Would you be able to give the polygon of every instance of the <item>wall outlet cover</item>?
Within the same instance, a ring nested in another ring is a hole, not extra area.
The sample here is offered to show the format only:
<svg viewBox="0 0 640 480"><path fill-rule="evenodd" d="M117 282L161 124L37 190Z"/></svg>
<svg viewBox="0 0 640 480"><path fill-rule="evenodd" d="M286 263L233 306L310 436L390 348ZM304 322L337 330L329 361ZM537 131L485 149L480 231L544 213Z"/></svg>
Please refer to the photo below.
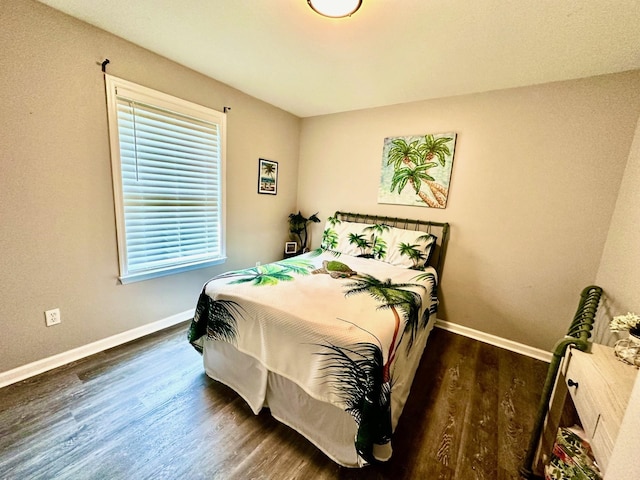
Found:
<svg viewBox="0 0 640 480"><path fill-rule="evenodd" d="M45 315L46 325L50 326L56 325L62 322L61 321L60 309L58 308L54 309L45 311Z"/></svg>

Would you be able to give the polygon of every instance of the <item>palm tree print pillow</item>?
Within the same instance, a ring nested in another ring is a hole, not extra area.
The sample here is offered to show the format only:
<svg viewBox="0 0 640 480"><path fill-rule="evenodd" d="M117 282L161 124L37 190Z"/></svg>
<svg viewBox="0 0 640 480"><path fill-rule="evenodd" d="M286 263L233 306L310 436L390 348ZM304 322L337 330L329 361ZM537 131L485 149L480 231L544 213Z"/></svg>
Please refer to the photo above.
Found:
<svg viewBox="0 0 640 480"><path fill-rule="evenodd" d="M387 246L386 255L380 259L393 265L409 268L422 269L427 266L436 237L431 234L419 231L399 229L400 228L391 227L381 234L383 240Z"/></svg>
<svg viewBox="0 0 640 480"><path fill-rule="evenodd" d="M323 235L322 248L337 253L354 256L367 256L372 254L372 233L370 229L371 225L360 223L339 221L331 216L327 221Z"/></svg>

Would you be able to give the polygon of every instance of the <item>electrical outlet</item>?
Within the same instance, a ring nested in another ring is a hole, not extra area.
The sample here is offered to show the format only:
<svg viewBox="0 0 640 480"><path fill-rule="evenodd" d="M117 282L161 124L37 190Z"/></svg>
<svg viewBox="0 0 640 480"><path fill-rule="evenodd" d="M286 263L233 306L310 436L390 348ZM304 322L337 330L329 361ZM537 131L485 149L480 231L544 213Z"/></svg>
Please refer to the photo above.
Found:
<svg viewBox="0 0 640 480"><path fill-rule="evenodd" d="M261 263L260 261L257 261L255 266L258 267L262 264Z"/></svg>
<svg viewBox="0 0 640 480"><path fill-rule="evenodd" d="M54 309L45 311L45 315L46 325L49 326L57 325L57 324L61 323L61 317L60 310L61 309L58 308Z"/></svg>

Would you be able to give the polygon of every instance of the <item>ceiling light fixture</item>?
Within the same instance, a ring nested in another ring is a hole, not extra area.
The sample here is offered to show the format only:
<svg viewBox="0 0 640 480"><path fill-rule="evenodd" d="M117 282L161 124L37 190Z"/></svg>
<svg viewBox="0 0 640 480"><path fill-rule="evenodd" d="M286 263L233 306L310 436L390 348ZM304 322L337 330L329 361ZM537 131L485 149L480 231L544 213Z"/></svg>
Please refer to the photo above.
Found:
<svg viewBox="0 0 640 480"><path fill-rule="evenodd" d="M308 5L316 12L321 15L332 18L340 18L350 16L358 10L362 4L362 0L307 0Z"/></svg>

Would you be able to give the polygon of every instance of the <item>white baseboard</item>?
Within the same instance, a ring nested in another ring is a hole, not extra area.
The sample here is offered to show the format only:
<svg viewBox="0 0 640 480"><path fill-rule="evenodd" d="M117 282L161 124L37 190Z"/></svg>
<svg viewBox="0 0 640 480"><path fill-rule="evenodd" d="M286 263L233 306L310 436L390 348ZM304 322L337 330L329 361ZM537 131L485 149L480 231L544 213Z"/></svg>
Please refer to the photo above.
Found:
<svg viewBox="0 0 640 480"><path fill-rule="evenodd" d="M7 371L0 373L0 388L23 380L72 362L117 346L170 327L193 318L195 309L191 309L171 316L152 323L141 326L89 344Z"/></svg>
<svg viewBox="0 0 640 480"><path fill-rule="evenodd" d="M64 365L156 332L193 318L195 308L166 318L71 350L7 371L0 373L0 388L23 380ZM540 360L547 362L551 361L552 353L489 334L460 325L437 319L435 326L442 329Z"/></svg>
<svg viewBox="0 0 640 480"><path fill-rule="evenodd" d="M436 320L436 327L486 343L536 359L549 363L552 358L552 353L493 335L486 333L457 324L441 320Z"/></svg>

